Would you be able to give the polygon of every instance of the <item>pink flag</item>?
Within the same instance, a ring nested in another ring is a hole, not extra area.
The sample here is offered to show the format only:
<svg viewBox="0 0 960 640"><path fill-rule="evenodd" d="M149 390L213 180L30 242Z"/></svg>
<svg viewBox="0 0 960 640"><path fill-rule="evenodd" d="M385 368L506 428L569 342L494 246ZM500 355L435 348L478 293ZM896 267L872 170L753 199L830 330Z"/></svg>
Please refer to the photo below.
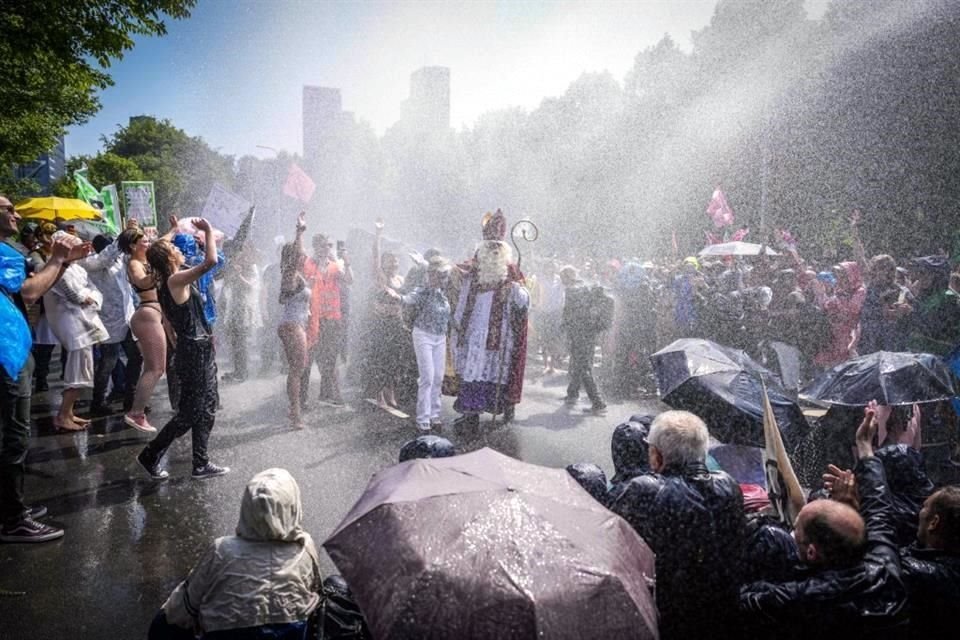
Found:
<svg viewBox="0 0 960 640"><path fill-rule="evenodd" d="M733 233L730 238L730 241L742 241L749 233L749 228L741 228Z"/></svg>
<svg viewBox="0 0 960 640"><path fill-rule="evenodd" d="M283 188L283 193L289 196L305 203L309 202L313 195L316 188L314 181L295 163L292 163L290 167L286 181Z"/></svg>
<svg viewBox="0 0 960 640"><path fill-rule="evenodd" d="M734 220L734 213L727 202L724 194L718 186L713 193L711 200L707 207L706 212L713 222L715 227L718 229L732 224Z"/></svg>

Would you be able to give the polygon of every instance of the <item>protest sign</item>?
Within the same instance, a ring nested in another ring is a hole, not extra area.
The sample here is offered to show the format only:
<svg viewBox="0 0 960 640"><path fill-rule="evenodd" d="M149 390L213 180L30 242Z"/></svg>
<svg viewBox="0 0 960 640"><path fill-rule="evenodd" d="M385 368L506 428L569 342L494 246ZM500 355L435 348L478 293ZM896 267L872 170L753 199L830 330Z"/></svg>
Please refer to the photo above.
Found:
<svg viewBox="0 0 960 640"><path fill-rule="evenodd" d="M154 185L153 181L125 181L120 183L123 196L123 205L127 219L137 220L141 226L157 226L156 206L155 202Z"/></svg>
<svg viewBox="0 0 960 640"><path fill-rule="evenodd" d="M236 234L250 209L251 205L239 195L231 192L219 184L214 184L204 205L201 216L206 219L216 228L220 230L228 237L232 237Z"/></svg>
<svg viewBox="0 0 960 640"><path fill-rule="evenodd" d="M101 200L103 204L102 214L105 221L118 230L122 229L122 224L118 193L115 185L109 185L101 188Z"/></svg>

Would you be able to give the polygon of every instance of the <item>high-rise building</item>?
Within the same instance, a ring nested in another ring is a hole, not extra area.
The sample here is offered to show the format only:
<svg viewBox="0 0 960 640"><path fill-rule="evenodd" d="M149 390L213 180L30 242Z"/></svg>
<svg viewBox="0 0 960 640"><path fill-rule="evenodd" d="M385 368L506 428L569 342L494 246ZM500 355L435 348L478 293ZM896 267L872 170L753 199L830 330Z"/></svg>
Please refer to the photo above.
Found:
<svg viewBox="0 0 960 640"><path fill-rule="evenodd" d="M54 148L38 157L33 163L17 165L14 172L16 179L31 179L40 185L39 195L49 195L54 184L66 174L65 142L64 137L60 135Z"/></svg>
<svg viewBox="0 0 960 640"><path fill-rule="evenodd" d="M421 132L444 132L450 128L450 69L446 67L432 66L418 69L410 76L410 96L402 105L402 121L411 129Z"/></svg>
<svg viewBox="0 0 960 640"><path fill-rule="evenodd" d="M305 85L303 91L302 123L303 143L303 156L308 161L312 161L318 158L325 152L330 152L329 145L337 127L342 122L342 102L340 89Z"/></svg>

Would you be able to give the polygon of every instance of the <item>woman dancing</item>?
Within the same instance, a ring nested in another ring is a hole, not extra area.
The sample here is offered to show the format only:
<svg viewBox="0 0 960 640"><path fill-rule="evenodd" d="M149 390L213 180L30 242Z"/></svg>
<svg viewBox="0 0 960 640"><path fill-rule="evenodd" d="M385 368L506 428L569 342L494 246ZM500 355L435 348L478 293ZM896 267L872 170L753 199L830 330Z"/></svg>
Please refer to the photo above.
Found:
<svg viewBox="0 0 960 640"><path fill-rule="evenodd" d="M201 479L229 473L229 468L216 465L209 461L207 443L214 424L218 398L217 372L210 326L205 317L202 297L194 283L217 265L216 242L211 225L203 218L194 218L193 225L205 235L205 256L202 263L183 270L184 256L169 240L161 239L151 245L146 254L147 260L158 281L158 296L163 312L176 335L177 349L175 365L181 388L175 415L137 457L139 464L155 479L165 479L170 475L163 467L162 459L168 448L177 437L192 431L193 465L192 478Z"/></svg>
<svg viewBox="0 0 960 640"><path fill-rule="evenodd" d="M162 322L163 316L158 296L156 282L153 275L148 269L146 255L150 242L141 229L135 226L122 231L118 239L118 248L129 257L127 272L128 280L139 298L139 303L130 321L131 330L138 343L143 359L143 368L137 384L132 403L124 417L124 422L139 431L153 432L157 430L147 421L145 410L156 385L165 372L167 341Z"/></svg>
<svg viewBox="0 0 960 640"><path fill-rule="evenodd" d="M302 273L305 256L302 244L302 236L306 228L304 218L306 213L301 213L298 219L295 240L283 246L281 253L281 282L279 298L281 309L277 332L283 345L288 364L286 388L290 404L289 417L292 427L302 429L300 396L301 378L307 364L307 343L306 326L309 316L311 290L307 285Z"/></svg>

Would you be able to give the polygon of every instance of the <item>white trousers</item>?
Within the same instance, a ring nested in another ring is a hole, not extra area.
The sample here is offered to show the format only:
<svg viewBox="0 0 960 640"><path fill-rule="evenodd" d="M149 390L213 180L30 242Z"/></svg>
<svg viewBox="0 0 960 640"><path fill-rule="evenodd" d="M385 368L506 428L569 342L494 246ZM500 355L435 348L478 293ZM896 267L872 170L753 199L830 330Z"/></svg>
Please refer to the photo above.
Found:
<svg viewBox="0 0 960 640"><path fill-rule="evenodd" d="M414 327L412 334L418 369L417 422L421 424L440 419L441 399L441 390L445 367L446 334L432 334Z"/></svg>

